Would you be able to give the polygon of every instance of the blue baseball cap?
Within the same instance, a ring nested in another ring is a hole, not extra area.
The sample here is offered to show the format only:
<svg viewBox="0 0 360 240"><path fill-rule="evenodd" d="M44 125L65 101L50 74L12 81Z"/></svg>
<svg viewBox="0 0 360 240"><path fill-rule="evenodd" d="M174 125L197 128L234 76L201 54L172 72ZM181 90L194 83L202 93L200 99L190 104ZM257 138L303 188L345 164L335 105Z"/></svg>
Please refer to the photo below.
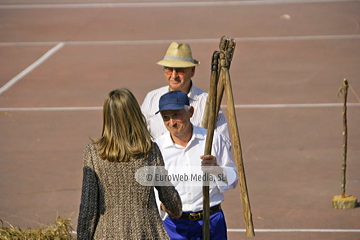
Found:
<svg viewBox="0 0 360 240"><path fill-rule="evenodd" d="M154 114L157 114L162 111L169 110L178 110L182 109L185 105L190 106L189 100L187 94L181 91L171 91L167 93L163 95L162 95L159 101L159 111L158 111Z"/></svg>

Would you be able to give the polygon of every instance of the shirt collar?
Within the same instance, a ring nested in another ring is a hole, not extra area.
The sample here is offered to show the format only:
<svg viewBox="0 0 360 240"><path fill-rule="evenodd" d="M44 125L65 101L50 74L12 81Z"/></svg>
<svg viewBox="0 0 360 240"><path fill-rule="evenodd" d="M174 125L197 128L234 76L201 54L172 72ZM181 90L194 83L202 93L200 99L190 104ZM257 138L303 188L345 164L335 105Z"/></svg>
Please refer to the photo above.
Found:
<svg viewBox="0 0 360 240"><path fill-rule="evenodd" d="M198 96L197 89L194 85L191 79L191 86L188 94L186 95L188 96L190 100L194 101L197 100ZM171 91L170 90L170 87L167 87L167 92Z"/></svg>
<svg viewBox="0 0 360 240"><path fill-rule="evenodd" d="M197 126L194 126L193 124L193 137L199 139L205 139L205 136L201 130L201 128Z"/></svg>
<svg viewBox="0 0 360 240"><path fill-rule="evenodd" d="M191 79L191 85L189 93L187 94L190 100L196 100L196 95L197 97L196 93L196 90L194 85Z"/></svg>
<svg viewBox="0 0 360 240"><path fill-rule="evenodd" d="M187 146L189 146L189 143L190 143L196 139L205 139L205 137L201 131L201 128L198 127L193 125L193 131L192 136L189 142ZM163 146L165 148L170 148L175 146L175 145L172 139L169 131L166 132L164 143Z"/></svg>
<svg viewBox="0 0 360 240"><path fill-rule="evenodd" d="M174 145L174 143L173 142L169 131L165 132L167 133L163 133L165 134L165 138L163 146L165 148L173 147Z"/></svg>

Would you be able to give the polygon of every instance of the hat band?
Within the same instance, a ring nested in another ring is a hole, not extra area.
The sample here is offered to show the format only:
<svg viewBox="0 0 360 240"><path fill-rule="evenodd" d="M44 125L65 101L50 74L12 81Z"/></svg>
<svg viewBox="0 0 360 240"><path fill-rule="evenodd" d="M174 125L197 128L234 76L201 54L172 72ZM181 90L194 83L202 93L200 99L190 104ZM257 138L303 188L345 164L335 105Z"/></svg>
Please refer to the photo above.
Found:
<svg viewBox="0 0 360 240"><path fill-rule="evenodd" d="M188 61L194 63L194 60L191 58L187 57L175 56L165 55L164 57L164 61L165 59L170 60L175 60Z"/></svg>

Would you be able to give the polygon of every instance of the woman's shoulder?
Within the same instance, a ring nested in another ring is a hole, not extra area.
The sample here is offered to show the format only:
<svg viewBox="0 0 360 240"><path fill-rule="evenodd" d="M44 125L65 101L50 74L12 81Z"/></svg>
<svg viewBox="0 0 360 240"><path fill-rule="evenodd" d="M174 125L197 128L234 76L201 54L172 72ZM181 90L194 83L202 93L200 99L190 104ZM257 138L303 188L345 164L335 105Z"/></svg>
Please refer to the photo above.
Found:
<svg viewBox="0 0 360 240"><path fill-rule="evenodd" d="M87 144L86 144L83 150L83 153L84 159L96 158L96 157L98 153L97 151L98 145L97 143L89 143Z"/></svg>
<svg viewBox="0 0 360 240"><path fill-rule="evenodd" d="M152 141L152 151L159 151L159 149L158 144L154 141Z"/></svg>
<svg viewBox="0 0 360 240"><path fill-rule="evenodd" d="M149 162L147 163L150 165L158 165L159 157L160 159L161 154L160 150L156 142L152 141L152 146L150 151L148 152L147 157L145 160Z"/></svg>
<svg viewBox="0 0 360 240"><path fill-rule="evenodd" d="M84 148L84 152L90 152L97 149L97 144L95 143L91 143L93 142L86 144Z"/></svg>

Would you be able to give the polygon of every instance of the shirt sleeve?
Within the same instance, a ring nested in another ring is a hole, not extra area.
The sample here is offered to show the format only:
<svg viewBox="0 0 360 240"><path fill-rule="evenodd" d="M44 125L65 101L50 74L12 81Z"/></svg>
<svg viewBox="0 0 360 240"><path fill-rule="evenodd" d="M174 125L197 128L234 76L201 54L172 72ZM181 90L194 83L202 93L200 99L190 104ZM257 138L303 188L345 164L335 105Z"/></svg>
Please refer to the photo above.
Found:
<svg viewBox="0 0 360 240"><path fill-rule="evenodd" d="M222 183L221 184L217 183L219 188L222 193L229 189L231 189L235 188L238 183L237 171L235 162L234 161L231 153L229 149L226 145L225 141L221 135L216 134L216 141L214 145L213 150L217 159L218 164L223 170L226 177L226 181L224 182L224 178L220 177L215 178L216 181L222 181ZM223 184L226 183L228 184Z"/></svg>
<svg viewBox="0 0 360 240"><path fill-rule="evenodd" d="M145 97L143 102L141 106L141 110L146 119L147 121L148 119L148 115L150 107L149 108L150 102L150 98L148 93Z"/></svg>
<svg viewBox="0 0 360 240"><path fill-rule="evenodd" d="M96 229L97 222L99 217L98 188L97 179L96 174L93 168L92 162L90 145L86 145L84 152L83 177L82 188L81 201L78 219L77 232L77 239L85 240L89 239L93 239L94 234Z"/></svg>
<svg viewBox="0 0 360 240"><path fill-rule="evenodd" d="M225 117L222 111L222 109L219 110L218 118L216 126L216 131L221 135L222 135L224 142L225 140L226 145L230 150L232 146L230 136L227 122Z"/></svg>
<svg viewBox="0 0 360 240"><path fill-rule="evenodd" d="M167 130L162 120L161 115L162 114L155 114L158 110L159 100L162 95L166 92L167 87L161 87L163 88L156 89L148 93L147 94L142 104L141 108L142 112L146 119L148 129L150 132L153 140L165 133Z"/></svg>

